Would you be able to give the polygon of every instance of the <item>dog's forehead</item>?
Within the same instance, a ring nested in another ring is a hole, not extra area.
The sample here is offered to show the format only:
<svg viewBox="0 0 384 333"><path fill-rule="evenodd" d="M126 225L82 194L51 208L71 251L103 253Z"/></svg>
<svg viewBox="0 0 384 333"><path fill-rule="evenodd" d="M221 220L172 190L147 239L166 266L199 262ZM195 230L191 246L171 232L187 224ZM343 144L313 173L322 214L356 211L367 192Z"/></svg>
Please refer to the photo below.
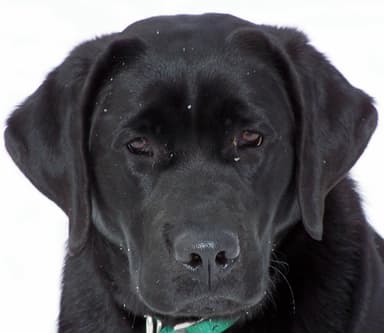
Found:
<svg viewBox="0 0 384 333"><path fill-rule="evenodd" d="M150 18L134 23L126 28L122 33L132 36L138 37L149 44L155 47L165 45L169 46L176 43L195 42L199 45L207 45L217 47L224 44L226 38L234 31L240 28L256 26L252 23L227 14L206 14L204 15L186 15L162 16Z"/></svg>
<svg viewBox="0 0 384 333"><path fill-rule="evenodd" d="M262 66L241 65L237 66L225 57L219 58L214 55L205 59L199 58L187 62L183 56L175 57L172 61L168 59L147 59L116 75L110 83L110 89L106 98L107 108L115 111L109 115L115 115L120 120L139 119L156 123L173 121L169 126L188 126L192 124L207 127L203 124L218 125L230 121L244 124L261 121L267 121L278 124L288 123L291 113L288 99L282 86L270 72Z"/></svg>
<svg viewBox="0 0 384 333"><path fill-rule="evenodd" d="M201 16L184 16L158 17L141 21L130 26L123 34L128 38L139 38L146 44L146 51L131 64L124 67L108 81L107 107L101 110L114 109L114 113L107 113L120 121L139 117L149 119L158 123L164 120L172 119L172 126L182 127L192 123L203 125L209 123L216 125L231 120L257 121L270 119L278 125L288 122L291 114L287 97L278 75L271 66L255 58L246 57L242 58L235 46L229 45L227 36L250 23L227 15L210 14Z"/></svg>

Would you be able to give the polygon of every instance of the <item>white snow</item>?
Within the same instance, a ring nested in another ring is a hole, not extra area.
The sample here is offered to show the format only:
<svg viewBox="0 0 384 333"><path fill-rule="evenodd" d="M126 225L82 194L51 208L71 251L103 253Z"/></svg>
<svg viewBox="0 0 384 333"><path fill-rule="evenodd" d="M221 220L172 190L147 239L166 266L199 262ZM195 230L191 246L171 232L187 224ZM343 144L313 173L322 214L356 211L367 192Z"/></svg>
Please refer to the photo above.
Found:
<svg viewBox="0 0 384 333"><path fill-rule="evenodd" d="M103 34L122 30L130 23L150 16L183 13L221 12L230 13L258 23L294 26L306 32L314 45L322 51L347 78L353 84L366 91L375 98L378 110L384 109L384 48L382 43L384 32L384 1L380 0L328 0L318 1L292 0L259 1L241 0L166 0L162 1L142 0L114 0L113 4L88 0L78 1L15 0L2 2L0 13L0 38L2 47L0 66L0 116L4 123L9 113L41 84L47 73L60 63L73 47L81 42ZM1 205L0 260L0 332L14 333L33 332L46 333L55 332L56 320L58 314L61 271L67 234L67 219L60 209L37 191L15 166L6 153L0 136L0 201ZM369 146L354 168L352 173L359 182L370 222L384 235L384 184L383 169L384 125L380 124Z"/></svg>

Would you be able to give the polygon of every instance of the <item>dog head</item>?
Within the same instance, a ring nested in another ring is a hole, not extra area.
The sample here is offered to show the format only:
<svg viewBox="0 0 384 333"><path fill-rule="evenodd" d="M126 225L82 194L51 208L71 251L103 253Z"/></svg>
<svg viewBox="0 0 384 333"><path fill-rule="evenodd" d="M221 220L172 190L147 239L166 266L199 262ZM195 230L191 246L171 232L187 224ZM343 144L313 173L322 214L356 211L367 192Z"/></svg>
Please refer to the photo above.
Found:
<svg viewBox="0 0 384 333"><path fill-rule="evenodd" d="M16 163L37 188L65 211L70 219L69 252L76 256L85 245L91 224L109 242L123 251L129 276L129 289L149 312L162 315L203 317L231 315L260 303L270 285L269 266L273 249L293 225L302 222L310 237L321 241L324 203L327 194L347 173L364 149L376 125L376 112L369 97L349 84L333 66L309 44L304 35L294 30L260 26L226 15L154 17L134 24L123 32L91 41L79 46L10 117L5 136L7 148Z"/></svg>

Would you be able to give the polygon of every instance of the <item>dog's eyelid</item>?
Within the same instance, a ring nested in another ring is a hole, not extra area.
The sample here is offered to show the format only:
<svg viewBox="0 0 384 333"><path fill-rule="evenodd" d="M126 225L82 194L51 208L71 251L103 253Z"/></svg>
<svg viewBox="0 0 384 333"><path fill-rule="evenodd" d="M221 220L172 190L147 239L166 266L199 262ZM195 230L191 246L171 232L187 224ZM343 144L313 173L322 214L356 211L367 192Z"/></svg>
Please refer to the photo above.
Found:
<svg viewBox="0 0 384 333"><path fill-rule="evenodd" d="M242 122L239 126L237 126L238 135L240 136L247 131L249 135L256 134L258 134L269 141L273 140L276 136L277 132L275 127L271 124L269 120L264 117L260 117L260 118L246 121Z"/></svg>
<svg viewBox="0 0 384 333"><path fill-rule="evenodd" d="M150 141L148 136L141 132L130 129L122 128L124 129L119 128L121 129L116 130L114 134L114 138L112 144L112 148L117 150L121 150L122 148L126 148L126 147L128 143L136 140L142 138L148 141Z"/></svg>
<svg viewBox="0 0 384 333"><path fill-rule="evenodd" d="M264 136L260 131L252 129L247 129L242 131L238 139L237 138L237 143L239 147L244 146L249 146L258 147L262 145L264 140Z"/></svg>
<svg viewBox="0 0 384 333"><path fill-rule="evenodd" d="M139 136L129 141L125 144L130 153L138 155L143 155L151 157L154 155L150 140L147 137L143 136Z"/></svg>

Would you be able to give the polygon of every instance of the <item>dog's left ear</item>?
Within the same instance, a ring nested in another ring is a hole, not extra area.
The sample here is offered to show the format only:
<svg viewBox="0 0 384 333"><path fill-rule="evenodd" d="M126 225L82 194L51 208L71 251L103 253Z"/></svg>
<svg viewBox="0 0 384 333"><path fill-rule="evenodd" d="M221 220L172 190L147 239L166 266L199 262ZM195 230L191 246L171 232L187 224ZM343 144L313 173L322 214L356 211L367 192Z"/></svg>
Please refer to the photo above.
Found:
<svg viewBox="0 0 384 333"><path fill-rule="evenodd" d="M114 35L109 35L83 44L74 49L64 62L49 74L44 82L9 118L5 134L5 141L7 150L17 165L32 183L45 195L59 206L69 217L69 234L68 245L69 253L74 254L79 253L86 243L90 222L90 205L87 160L89 118L98 89L111 73L119 66L124 66L137 57L144 49L144 45L139 39L119 39Z"/></svg>
<svg viewBox="0 0 384 333"><path fill-rule="evenodd" d="M281 36L281 41L296 74L297 89L296 96L301 100L294 110L298 125L297 136L298 186L299 200L303 221L307 231L315 240L321 240L323 232L323 220L325 199L328 193L350 170L366 147L377 125L377 112L373 104L372 98L349 83L336 68L332 66L326 58L309 44L305 36L294 30L285 30Z"/></svg>
<svg viewBox="0 0 384 333"><path fill-rule="evenodd" d="M347 174L364 150L377 125L377 113L373 105L372 99L362 91L354 87L327 61L325 57L313 48L303 34L293 29L277 29L264 27L257 29L244 29L237 32L231 38L237 41L241 49L246 50L248 54L252 53L275 68L277 73L281 78L289 95L296 125L296 153L297 185L302 219L307 232L316 240L321 240L323 233L323 220L325 199L329 191Z"/></svg>

